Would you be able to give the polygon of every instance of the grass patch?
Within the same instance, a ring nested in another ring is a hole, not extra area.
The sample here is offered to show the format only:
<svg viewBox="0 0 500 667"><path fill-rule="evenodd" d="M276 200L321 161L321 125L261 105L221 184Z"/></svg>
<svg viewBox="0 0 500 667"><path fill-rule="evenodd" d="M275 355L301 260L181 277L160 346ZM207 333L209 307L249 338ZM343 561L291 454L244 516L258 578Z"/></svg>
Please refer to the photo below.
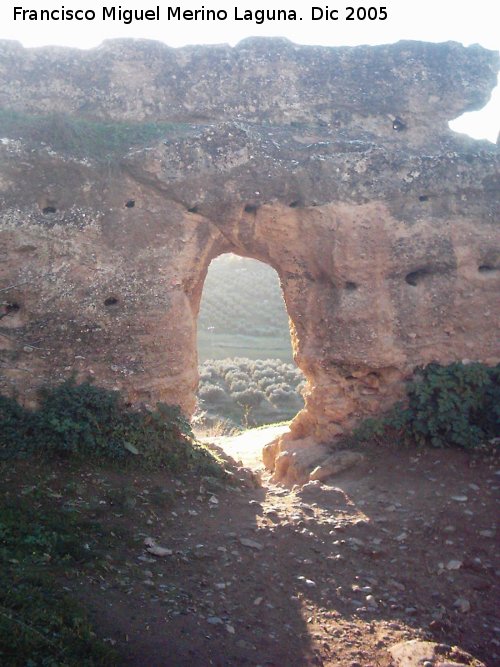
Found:
<svg viewBox="0 0 500 667"><path fill-rule="evenodd" d="M79 158L87 158L102 162L106 162L123 154L131 149L146 145L167 136L178 136L187 132L189 125L185 123L157 122L132 123L91 120L58 113L46 115L34 115L0 108L0 137L24 141L30 144L46 144L54 150Z"/></svg>
<svg viewBox="0 0 500 667"><path fill-rule="evenodd" d="M25 487L20 494L12 495L3 490L0 501L0 662L11 667L46 667L119 665L117 655L107 644L98 640L87 615L68 595L63 593L56 577L67 571L73 580L80 568L96 566L108 542L108 538L97 523L81 519L76 513L54 510L54 501L43 483L35 486Z"/></svg>

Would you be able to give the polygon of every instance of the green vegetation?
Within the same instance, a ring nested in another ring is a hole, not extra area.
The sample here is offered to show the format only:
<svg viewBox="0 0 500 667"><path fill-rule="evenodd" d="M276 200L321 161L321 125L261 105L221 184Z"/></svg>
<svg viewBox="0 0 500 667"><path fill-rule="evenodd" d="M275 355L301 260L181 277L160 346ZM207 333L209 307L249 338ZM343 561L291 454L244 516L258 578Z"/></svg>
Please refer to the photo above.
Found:
<svg viewBox="0 0 500 667"><path fill-rule="evenodd" d="M291 419L303 406L303 400L300 392L304 385L303 374L292 364L285 363L278 359L254 360L243 358L221 360L209 360L200 366L199 410L196 421L202 426L212 426L223 419L226 431L232 428L245 428Z"/></svg>
<svg viewBox="0 0 500 667"><path fill-rule="evenodd" d="M405 444L415 444L436 447L452 446L467 449L481 448L487 440L500 436L500 365L489 367L479 363L453 363L445 367L433 362L424 368L417 369L412 380L407 387L407 402L397 406L383 418L366 420L354 433L354 438L359 441L392 437Z"/></svg>
<svg viewBox="0 0 500 667"><path fill-rule="evenodd" d="M189 126L184 123L151 122L145 123L131 123L91 120L60 113L54 113L47 115L34 115L0 108L0 137L23 141L30 145L44 144L56 151L79 158L87 158L105 162L124 154L131 148L143 146L167 136L186 133Z"/></svg>
<svg viewBox="0 0 500 667"><path fill-rule="evenodd" d="M204 286L198 322L198 348L201 364L199 368L200 377L198 410L194 421L202 428L216 429L228 433L235 430L291 419L303 406L302 389L305 383L302 373L293 363L288 318L277 274L274 269L264 263L226 253L212 262Z"/></svg>
<svg viewBox="0 0 500 667"><path fill-rule="evenodd" d="M0 396L0 455L5 460L0 469L0 474L5 483L0 489L0 663L14 667L113 666L121 663L109 646L98 640L87 616L65 591L64 581L73 581L81 575L93 576L108 572L111 551L123 546L123 537L115 530L103 530L96 520L97 513L112 506L118 517L133 510L141 496L133 485L124 483L123 477L112 488L102 475L103 468L112 464L111 472L132 466L134 476L144 467L149 475L154 468L176 470L195 469L207 478L216 480L224 475L223 466L208 450L195 442L189 424L177 407L158 404L154 411L129 409L117 392L109 391L90 384L69 380L55 387L43 387L38 410L28 410L11 398ZM33 456L28 472L36 484L27 484L22 473L16 476L24 482L19 491L11 478L14 467L29 464L18 459ZM171 493L159 487L147 495L149 504L159 507L170 501ZM47 461L52 461L56 471L44 478L37 471L47 467ZM60 488L63 477L71 481ZM95 489L88 488L93 477Z"/></svg>
<svg viewBox="0 0 500 667"><path fill-rule="evenodd" d="M163 467L175 470L185 467L197 466L217 469L218 465L210 453L195 442L190 425L178 407L158 403L154 411L132 409L127 407L118 392L103 389L86 382L78 385L74 380L68 380L54 387L45 387L40 390L40 404L37 410L27 410L10 398L0 395L0 454L5 458L22 454L32 454L70 456L90 461L105 460L151 468Z"/></svg>
<svg viewBox="0 0 500 667"><path fill-rule="evenodd" d="M53 493L43 485L24 487L19 495L10 494L2 489L0 502L0 663L12 667L112 666L120 664L114 651L96 637L86 613L63 591L55 578L74 577L79 569L98 567L110 539L94 521L84 521L74 512L53 510Z"/></svg>

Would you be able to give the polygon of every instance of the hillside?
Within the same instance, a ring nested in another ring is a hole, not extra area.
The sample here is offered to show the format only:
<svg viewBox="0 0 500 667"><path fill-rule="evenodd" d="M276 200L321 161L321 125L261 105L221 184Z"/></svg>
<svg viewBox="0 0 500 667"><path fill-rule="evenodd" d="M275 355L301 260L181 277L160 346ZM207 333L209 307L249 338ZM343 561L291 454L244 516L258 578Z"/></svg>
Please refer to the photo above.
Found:
<svg viewBox="0 0 500 667"><path fill-rule="evenodd" d="M201 427L217 427L227 432L235 428L261 425L293 418L304 405L301 391L304 386L304 376L293 362L287 314L277 274L271 267L261 262L231 254L224 254L211 263L204 287L198 322L198 342L200 382L198 396L198 410L194 421Z"/></svg>
<svg viewBox="0 0 500 667"><path fill-rule="evenodd" d="M198 349L200 362L210 359L219 359L231 357L247 357L251 359L277 358L291 363L292 357L288 319L276 271L264 263L232 254L224 254L211 262L204 287L198 322Z"/></svg>

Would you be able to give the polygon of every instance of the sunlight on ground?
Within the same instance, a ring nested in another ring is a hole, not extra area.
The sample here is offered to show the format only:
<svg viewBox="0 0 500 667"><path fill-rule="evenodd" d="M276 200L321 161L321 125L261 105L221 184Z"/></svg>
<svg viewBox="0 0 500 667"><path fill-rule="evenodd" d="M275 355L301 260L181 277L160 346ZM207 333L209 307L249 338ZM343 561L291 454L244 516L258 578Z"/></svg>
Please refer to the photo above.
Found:
<svg viewBox="0 0 500 667"><path fill-rule="evenodd" d="M202 438L202 440L213 443L220 447L230 456L237 461L241 461L242 465L254 469L263 468L262 457L262 450L265 445L271 442L279 436L289 431L288 423L279 425L272 425L267 427L248 430L236 436L221 436L213 438Z"/></svg>

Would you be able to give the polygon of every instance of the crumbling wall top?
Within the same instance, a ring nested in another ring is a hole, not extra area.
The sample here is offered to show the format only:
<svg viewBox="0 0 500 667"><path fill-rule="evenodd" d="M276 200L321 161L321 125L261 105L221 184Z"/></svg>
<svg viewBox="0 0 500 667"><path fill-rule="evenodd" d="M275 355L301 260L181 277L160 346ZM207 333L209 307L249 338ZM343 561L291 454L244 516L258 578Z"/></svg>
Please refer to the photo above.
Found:
<svg viewBox="0 0 500 667"><path fill-rule="evenodd" d="M378 128L374 118L403 118L408 125L443 129L445 123L465 112L480 108L486 103L494 86L499 66L499 54L476 45L466 48L455 41L438 44L410 41L378 46L336 47L300 46L283 39L250 38L232 48L226 45L171 48L161 43L144 40L114 40L104 42L100 47L86 51L57 47L26 49L16 42L0 41L0 107L39 113L59 111L91 117L133 121L184 120L188 122L235 120L276 124L291 123L330 124L347 133Z"/></svg>

